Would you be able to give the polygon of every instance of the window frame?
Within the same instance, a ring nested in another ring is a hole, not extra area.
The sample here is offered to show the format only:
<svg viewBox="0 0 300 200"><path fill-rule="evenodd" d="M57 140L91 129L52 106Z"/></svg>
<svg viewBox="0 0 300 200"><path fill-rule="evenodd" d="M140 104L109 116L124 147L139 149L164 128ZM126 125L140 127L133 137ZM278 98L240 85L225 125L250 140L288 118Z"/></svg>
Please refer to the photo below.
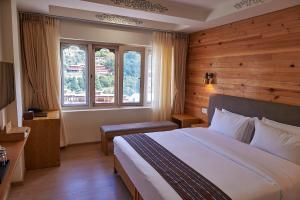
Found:
<svg viewBox="0 0 300 200"><path fill-rule="evenodd" d="M120 50L120 65L119 84L120 84L119 89L119 105L124 106L140 106L144 105L145 87L144 89L145 71L145 48L141 47L127 46L121 46L119 50ZM138 102L123 102L123 88L124 68L124 53L128 51L136 51L141 53L141 66L140 85L140 101Z"/></svg>
<svg viewBox="0 0 300 200"><path fill-rule="evenodd" d="M91 99L91 103L92 107L114 107L118 106L119 92L119 79L118 81L119 73L119 47L116 45L111 45L101 44L97 43L99 44L92 44L91 61L91 84L90 82L91 89L90 93ZM95 52L97 48L101 48L114 49L115 51L115 71L114 82L115 80L114 89L114 103L96 103L96 95L95 97L96 88L95 81L96 75Z"/></svg>
<svg viewBox="0 0 300 200"><path fill-rule="evenodd" d="M68 108L69 107L85 107L89 106L90 98L89 94L90 84L89 82L90 76L89 77L90 72L89 61L89 47L87 43L77 42L79 41L73 41L70 43L66 41L61 41L60 43L61 69L61 106L64 107ZM86 54L86 63L85 63L87 68L86 77L87 82L86 83L86 93L85 91L86 97L86 103L84 104L65 104L64 97L64 77L63 58L63 50L65 47L69 47L73 45L80 46L85 48Z"/></svg>
<svg viewBox="0 0 300 200"><path fill-rule="evenodd" d="M147 85L145 81L149 77L145 77L146 73L145 72L146 68L148 68L146 61L146 54L148 47L144 46L135 46L125 45L110 43L106 43L87 41L80 40L60 39L61 73L61 105L63 109L67 109L94 108L112 108L123 107L127 106L132 107L136 106L139 107L146 106L150 103L144 101L147 100ZM63 60L63 47L72 45L85 46L86 48L87 58L86 62L87 70L86 97L86 104L68 104L70 105L64 103L64 83ZM115 99L114 103L96 103L95 100L95 79L96 75L95 70L96 70L95 61L95 52L96 48L106 48L115 50ZM140 102L134 103L123 103L123 66L121 62L123 63L123 55L121 52L122 49L127 49L130 51L137 51L141 52L141 67L140 90Z"/></svg>

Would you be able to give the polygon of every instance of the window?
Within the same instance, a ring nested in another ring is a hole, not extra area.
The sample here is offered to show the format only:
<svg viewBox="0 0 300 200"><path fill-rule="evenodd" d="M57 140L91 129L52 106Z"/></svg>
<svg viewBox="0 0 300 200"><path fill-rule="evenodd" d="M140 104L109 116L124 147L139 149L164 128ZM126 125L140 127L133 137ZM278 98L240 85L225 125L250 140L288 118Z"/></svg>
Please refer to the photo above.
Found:
<svg viewBox="0 0 300 200"><path fill-rule="evenodd" d="M115 55L116 51L115 49L103 48L99 47L101 48L95 48L94 52L95 60L95 104L114 104L116 99L115 96L115 79L116 72L115 74L116 69L115 62L116 57Z"/></svg>
<svg viewBox="0 0 300 200"><path fill-rule="evenodd" d="M144 49L140 48L126 48L122 47L120 52L122 57L121 60L121 79L121 91L122 95L121 96L121 103L124 104L139 104L144 101L143 100L143 96L144 92L144 83L144 74L145 54Z"/></svg>
<svg viewBox="0 0 300 200"><path fill-rule="evenodd" d="M61 48L62 68L63 73L62 78L62 105L65 106L84 105L88 105L88 89L87 85L88 65L88 59L87 46L83 45L62 44Z"/></svg>
<svg viewBox="0 0 300 200"><path fill-rule="evenodd" d="M82 42L78 44L72 41L70 41L61 43L62 77L62 106L120 106L124 105L129 106L137 105L135 106L144 105L144 98L148 104L149 102L148 94L145 99L144 89L145 69L145 65L149 65L149 57L147 57L147 63L145 63L145 47L140 47L120 46L116 45L108 46L106 45L86 43ZM147 84L146 89L147 93L151 93L149 84ZM147 73L146 81L151 83L151 79ZM152 68L147 66L147 72Z"/></svg>

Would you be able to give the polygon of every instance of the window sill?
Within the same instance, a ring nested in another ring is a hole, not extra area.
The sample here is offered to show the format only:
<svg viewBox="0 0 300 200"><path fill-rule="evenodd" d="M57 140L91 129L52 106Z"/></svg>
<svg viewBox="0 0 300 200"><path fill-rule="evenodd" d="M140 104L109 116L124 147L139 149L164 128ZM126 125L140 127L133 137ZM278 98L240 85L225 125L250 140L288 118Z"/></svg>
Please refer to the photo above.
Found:
<svg viewBox="0 0 300 200"><path fill-rule="evenodd" d="M63 113L74 112L87 112L104 111L108 111L125 110L129 110L146 109L153 109L149 106L124 106L120 107L95 107L89 108L85 107L81 108L77 107L63 107L62 110Z"/></svg>

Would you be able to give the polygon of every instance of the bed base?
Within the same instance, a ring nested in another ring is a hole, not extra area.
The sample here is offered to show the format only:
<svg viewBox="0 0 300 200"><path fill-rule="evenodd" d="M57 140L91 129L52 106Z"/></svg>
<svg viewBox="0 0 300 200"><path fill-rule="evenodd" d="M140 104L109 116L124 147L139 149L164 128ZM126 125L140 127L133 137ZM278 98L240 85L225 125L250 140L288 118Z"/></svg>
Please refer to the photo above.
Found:
<svg viewBox="0 0 300 200"><path fill-rule="evenodd" d="M133 200L143 200L143 198L142 197L133 183L130 179L126 172L119 161L117 157L114 154L114 173L118 174L121 178L125 185L129 191L131 195Z"/></svg>

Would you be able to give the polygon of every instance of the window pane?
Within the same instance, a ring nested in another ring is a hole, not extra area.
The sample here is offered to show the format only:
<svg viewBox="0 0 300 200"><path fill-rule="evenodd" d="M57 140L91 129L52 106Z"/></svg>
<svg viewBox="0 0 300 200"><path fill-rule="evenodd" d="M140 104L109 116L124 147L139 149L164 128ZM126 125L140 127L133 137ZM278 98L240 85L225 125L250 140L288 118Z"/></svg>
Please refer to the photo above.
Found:
<svg viewBox="0 0 300 200"><path fill-rule="evenodd" d="M64 45L62 48L62 53L63 75L63 105L87 105L87 76L88 72L87 61L87 49L85 46L73 45Z"/></svg>
<svg viewBox="0 0 300 200"><path fill-rule="evenodd" d="M123 103L139 103L140 101L140 88L141 68L141 54L140 52L132 51L128 51L124 53L123 58Z"/></svg>
<svg viewBox="0 0 300 200"><path fill-rule="evenodd" d="M115 99L115 51L112 49L102 48L98 48L100 49L96 49L95 54L95 103L114 103Z"/></svg>

